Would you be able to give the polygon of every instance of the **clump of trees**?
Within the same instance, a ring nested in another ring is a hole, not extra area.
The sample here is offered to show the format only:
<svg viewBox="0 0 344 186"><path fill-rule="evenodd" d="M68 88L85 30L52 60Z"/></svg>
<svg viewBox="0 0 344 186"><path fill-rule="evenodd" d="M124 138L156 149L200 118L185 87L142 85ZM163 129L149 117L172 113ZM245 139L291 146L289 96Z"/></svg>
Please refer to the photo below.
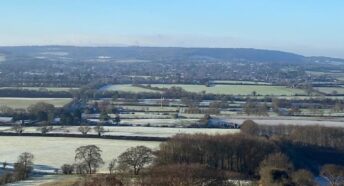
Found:
<svg viewBox="0 0 344 186"><path fill-rule="evenodd" d="M73 174L74 170L74 165L66 164L65 164L61 166L61 170L63 174Z"/></svg>
<svg viewBox="0 0 344 186"><path fill-rule="evenodd" d="M304 169L289 172L290 168L286 169L275 165L270 167L261 165L260 172L263 178L262 182L269 183L269 185L280 184L314 185L313 176L308 170L316 173L319 171L317 167L323 166L320 171L320 175L324 177L332 185L338 185L342 184L340 180L344 181L343 176L344 178L344 161L340 158L344 156L344 129L337 127L313 126L291 126L280 125L276 126L264 125L259 125L250 120L246 120L241 126L241 132L253 136L264 136L275 142L275 144L279 146L280 150L286 154L296 166ZM265 161L277 163L278 161L275 155L275 159L271 156L270 160L265 160ZM283 159L286 160L285 155L278 155L279 159ZM285 161L284 165L289 164ZM276 174L280 177L276 178Z"/></svg>
<svg viewBox="0 0 344 186"><path fill-rule="evenodd" d="M72 185L85 186L122 186L124 185L121 180L120 180L114 175L102 174L104 175L101 174L97 175L93 175L86 177L83 179L77 181Z"/></svg>
<svg viewBox="0 0 344 186"><path fill-rule="evenodd" d="M29 106L27 109L28 113L32 115L36 120L40 121L44 121L50 123L53 121L55 114L55 112L56 110L54 105L42 102L40 102Z"/></svg>
<svg viewBox="0 0 344 186"><path fill-rule="evenodd" d="M306 170L299 170L295 171L292 163L286 155L281 153L275 153L268 156L261 162L259 171L260 177L260 184L270 186L291 185L302 186L312 186L316 185L313 174Z"/></svg>
<svg viewBox="0 0 344 186"><path fill-rule="evenodd" d="M181 164L198 164L205 165L210 169L231 171L251 176L255 175L261 161L269 154L278 150L277 146L272 142L264 138L239 134L229 135L208 135L204 134L188 135L181 135L174 136L170 141L160 144L160 149L156 154L156 161L158 165Z"/></svg>
<svg viewBox="0 0 344 186"><path fill-rule="evenodd" d="M269 107L268 107L266 103L263 103L265 104L255 102L249 99L248 99L244 106L243 107L244 112L248 115L253 115L264 116L268 116Z"/></svg>
<svg viewBox="0 0 344 186"><path fill-rule="evenodd" d="M280 137L293 143L298 144L304 146L316 146L320 147L337 149L343 151L344 151L344 128L338 127L327 127L318 125L312 126L283 125L257 125L254 121L250 120L246 120L240 127L242 133L257 136Z"/></svg>
<svg viewBox="0 0 344 186"><path fill-rule="evenodd" d="M211 186L211 185L215 186L219 185L224 186L228 186L233 185L228 182L226 174L222 171L218 170L219 171L214 171L210 169L205 165L197 164L172 164L170 165L158 166L154 166L150 168L145 176L141 180L141 185L163 185L167 186L182 185L198 185Z"/></svg>
<svg viewBox="0 0 344 186"><path fill-rule="evenodd" d="M0 176L0 185L1 185L18 181L27 179L32 171L33 169L33 165L34 155L28 152L23 152L25 153L20 154L16 163L14 163L14 169L12 172L6 171L7 162L5 166L5 164L3 164L4 174Z"/></svg>

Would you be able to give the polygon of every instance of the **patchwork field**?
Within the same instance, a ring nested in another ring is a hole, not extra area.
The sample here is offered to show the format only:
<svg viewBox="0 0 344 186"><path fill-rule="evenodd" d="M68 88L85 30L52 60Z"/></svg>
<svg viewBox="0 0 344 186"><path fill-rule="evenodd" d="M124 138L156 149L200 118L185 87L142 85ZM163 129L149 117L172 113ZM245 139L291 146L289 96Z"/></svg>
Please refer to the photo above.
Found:
<svg viewBox="0 0 344 186"><path fill-rule="evenodd" d="M147 92L160 92L158 91L152 90L139 87L136 87L128 84L124 84L122 85L112 85L106 86L100 89L99 91L115 91L130 92L134 93Z"/></svg>
<svg viewBox="0 0 344 186"><path fill-rule="evenodd" d="M80 138L66 138L44 137L6 137L0 136L0 148L1 149L0 161L3 162L5 161L11 163L15 162L17 160L17 156L24 152L29 152L35 155L34 163L37 165L41 165L47 169L58 168L65 163L74 163L75 149L80 146L87 145L96 145L100 147L102 151L102 158L104 159L105 165L101 167L101 171L107 171L107 164L114 158L115 158L123 152L128 148L140 145L143 145L154 149L158 148L160 142L150 142L123 140L90 139Z"/></svg>
<svg viewBox="0 0 344 186"><path fill-rule="evenodd" d="M208 87L203 85L185 85L177 84L173 85L163 84L155 84L151 86L153 87L166 88L174 87L172 86L179 87L180 87L187 91L200 93L204 91L206 92L204 93L220 94L233 95L250 95L254 90L257 94L262 95L287 95L304 94L304 91L300 89L294 89L281 86L256 85L217 85L212 87Z"/></svg>
<svg viewBox="0 0 344 186"><path fill-rule="evenodd" d="M323 93L328 94L334 94L336 91L336 94L344 94L344 87L316 87L315 89Z"/></svg>
<svg viewBox="0 0 344 186"><path fill-rule="evenodd" d="M213 81L213 83L218 84L240 84L238 85L242 84L255 85L270 85L270 83L263 82L247 81L242 81L226 80L217 80Z"/></svg>
<svg viewBox="0 0 344 186"><path fill-rule="evenodd" d="M157 137L171 137L177 134L193 134L197 133L216 134L229 134L239 132L239 129L218 129L196 128L176 128L154 127L110 127L106 126L108 127L104 127L106 132L105 131L104 135L127 136L134 136ZM72 126L70 127L54 127L54 130L50 133L61 133L78 134L82 134L78 130L78 126ZM24 127L24 133L39 133L36 127ZM11 127L0 126L0 132L7 132L11 131ZM93 129L89 134L97 134Z"/></svg>
<svg viewBox="0 0 344 186"><path fill-rule="evenodd" d="M327 72L311 71L307 71L305 72L311 75L317 76L321 76L326 75L331 76L337 79L337 80L344 81L344 77L343 73L339 72Z"/></svg>
<svg viewBox="0 0 344 186"><path fill-rule="evenodd" d="M0 99L0 106L7 106L13 108L20 108L25 109L31 105L39 102L43 102L52 104L56 107L61 107L67 104L73 100L70 98L7 98L3 97L1 98Z"/></svg>
<svg viewBox="0 0 344 186"><path fill-rule="evenodd" d="M300 89L295 89L282 86L257 85L217 85L209 87L202 85L196 85L174 84L152 84L151 87L163 88L180 87L189 92L202 93L202 92L214 94L235 95L251 95L255 91L259 95L280 95L291 96L297 94L301 95L306 93ZM128 85L115 85L103 87L101 90L112 91L118 91L138 93L139 92L159 92L157 91L139 87L135 87L127 84Z"/></svg>
<svg viewBox="0 0 344 186"><path fill-rule="evenodd" d="M5 55L1 54L0 55L0 62L2 62L6 60L6 59Z"/></svg>
<svg viewBox="0 0 344 186"><path fill-rule="evenodd" d="M18 90L22 89L27 90L44 91L67 91L78 90L79 88L62 87L0 87L0 89L13 89L15 90L20 89Z"/></svg>

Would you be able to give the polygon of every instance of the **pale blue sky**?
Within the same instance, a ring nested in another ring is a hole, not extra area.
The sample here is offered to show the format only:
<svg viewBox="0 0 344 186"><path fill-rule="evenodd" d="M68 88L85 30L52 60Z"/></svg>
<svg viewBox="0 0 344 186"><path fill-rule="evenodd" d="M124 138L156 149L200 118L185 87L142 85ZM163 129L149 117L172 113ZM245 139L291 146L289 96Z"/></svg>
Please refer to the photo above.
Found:
<svg viewBox="0 0 344 186"><path fill-rule="evenodd" d="M42 45L53 44L76 45L103 45L107 46L126 45L155 46L211 47L235 47L275 49L295 52L307 55L324 55L338 57L344 57L344 0L339 0L0 0L0 45Z"/></svg>

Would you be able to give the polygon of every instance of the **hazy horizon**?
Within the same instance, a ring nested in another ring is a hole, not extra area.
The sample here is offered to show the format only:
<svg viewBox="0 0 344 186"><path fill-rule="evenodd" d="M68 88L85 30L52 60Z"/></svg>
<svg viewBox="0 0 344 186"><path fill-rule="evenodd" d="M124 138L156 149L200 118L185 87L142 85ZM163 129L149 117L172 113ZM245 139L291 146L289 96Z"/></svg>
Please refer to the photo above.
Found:
<svg viewBox="0 0 344 186"><path fill-rule="evenodd" d="M137 46L160 47L188 47L211 48L251 48L286 51L308 56L323 56L344 58L344 35L344 24L339 24L338 19L344 16L344 2L338 0L327 2L318 0L314 1L305 0L301 1L293 0L282 2L277 2L272 0L250 1L220 0L215 3L209 0L199 1L190 0L186 1L178 0L171 2L163 2L158 0L142 1L134 0L122 1L100 0L76 0L72 1L66 0L55 1L47 0L2 0L0 4L0 24L2 28L0 32L0 46L61 45L84 46Z"/></svg>

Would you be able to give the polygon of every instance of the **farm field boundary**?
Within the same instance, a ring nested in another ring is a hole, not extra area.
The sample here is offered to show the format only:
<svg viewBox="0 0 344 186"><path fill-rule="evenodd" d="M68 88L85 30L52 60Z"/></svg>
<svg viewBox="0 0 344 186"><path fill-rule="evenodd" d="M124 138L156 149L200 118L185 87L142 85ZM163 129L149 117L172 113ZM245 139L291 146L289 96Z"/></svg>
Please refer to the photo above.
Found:
<svg viewBox="0 0 344 186"><path fill-rule="evenodd" d="M155 141L160 142L166 141L170 138L166 137L165 137L137 136L126 136L118 135L120 136L110 135L106 135L100 136L92 134L87 135L71 134L59 134L53 133L49 134L31 133L24 133L20 134L7 132L0 132L0 136L10 136L17 137L21 136L26 137L61 137L80 138L91 138L104 139L123 140L143 141Z"/></svg>

